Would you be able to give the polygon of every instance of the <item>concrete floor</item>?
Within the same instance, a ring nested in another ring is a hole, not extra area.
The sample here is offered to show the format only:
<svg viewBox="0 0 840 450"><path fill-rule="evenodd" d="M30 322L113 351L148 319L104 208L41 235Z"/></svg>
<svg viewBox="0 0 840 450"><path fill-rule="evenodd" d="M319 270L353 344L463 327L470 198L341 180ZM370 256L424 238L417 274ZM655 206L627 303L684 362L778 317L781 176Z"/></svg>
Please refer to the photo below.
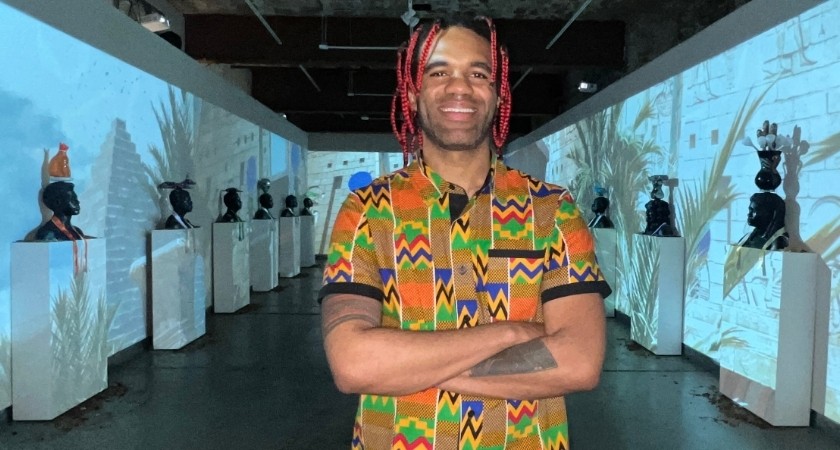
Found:
<svg viewBox="0 0 840 450"><path fill-rule="evenodd" d="M110 367L107 391L49 423L0 422L0 449L308 449L325 450L349 448L356 397L340 394L333 386L321 345L319 308L314 297L320 283L320 269L306 269L300 278L283 280L281 292L252 295L252 305L233 315L209 315L207 335L179 351L140 351ZM840 449L840 435L835 428L771 428L716 393L717 376L682 357L655 357L629 341L629 327L612 319L608 320L608 352L600 386L595 391L568 396L573 449Z"/></svg>

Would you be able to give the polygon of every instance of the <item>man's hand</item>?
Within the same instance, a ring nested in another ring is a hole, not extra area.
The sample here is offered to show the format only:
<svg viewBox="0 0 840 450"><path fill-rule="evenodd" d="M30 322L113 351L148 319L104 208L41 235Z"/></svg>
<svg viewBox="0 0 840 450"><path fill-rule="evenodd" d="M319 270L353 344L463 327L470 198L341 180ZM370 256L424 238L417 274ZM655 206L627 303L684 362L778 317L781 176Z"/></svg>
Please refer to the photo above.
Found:
<svg viewBox="0 0 840 450"><path fill-rule="evenodd" d="M462 373L484 360L512 346L546 336L543 324L505 321L464 329L440 331L410 331L381 327L381 302L370 298L348 294L336 294L327 297L322 304L322 326L326 353L336 384L342 392L387 395L405 395L415 393L437 385Z"/></svg>
<svg viewBox="0 0 840 450"><path fill-rule="evenodd" d="M605 351L605 323L602 298L599 294L578 294L553 300L544 304L544 311L546 336L511 347L481 362L464 373L437 385L440 389L465 394L505 399L534 399L560 396L568 393L593 389L598 384Z"/></svg>

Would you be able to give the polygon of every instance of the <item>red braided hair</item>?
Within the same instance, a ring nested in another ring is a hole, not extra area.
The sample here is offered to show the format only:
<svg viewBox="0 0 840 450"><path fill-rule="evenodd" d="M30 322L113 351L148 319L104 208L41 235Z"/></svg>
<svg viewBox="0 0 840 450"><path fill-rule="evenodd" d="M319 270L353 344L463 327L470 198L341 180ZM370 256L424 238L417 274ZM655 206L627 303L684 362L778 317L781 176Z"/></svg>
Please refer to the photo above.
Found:
<svg viewBox="0 0 840 450"><path fill-rule="evenodd" d="M408 93L420 93L424 70L436 38L439 32L452 26L464 26L461 22L457 22L451 24L436 20L427 30L422 26L416 28L407 43L402 46L397 54L397 85L391 108L391 121L392 129L403 151L404 164L408 165L409 155L413 155L422 148L423 140L417 124L417 112L411 110ZM511 92L509 78L509 60L507 50L498 45L495 26L490 18L480 17L476 21L483 21L488 26L491 51L491 77L496 86L499 101L492 128L493 143L500 158L508 134L511 109ZM472 29L471 25L466 27Z"/></svg>

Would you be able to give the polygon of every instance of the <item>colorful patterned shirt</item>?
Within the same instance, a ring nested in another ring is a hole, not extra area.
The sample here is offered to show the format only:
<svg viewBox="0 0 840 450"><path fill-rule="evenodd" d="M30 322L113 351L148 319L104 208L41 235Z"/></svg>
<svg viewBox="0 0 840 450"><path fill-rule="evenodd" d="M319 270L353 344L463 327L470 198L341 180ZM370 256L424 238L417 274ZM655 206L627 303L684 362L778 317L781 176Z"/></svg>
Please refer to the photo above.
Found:
<svg viewBox="0 0 840 450"><path fill-rule="evenodd" d="M495 160L486 184L466 205L457 217L451 217L450 199L467 195L463 189L449 183L424 164L417 162L348 195L335 222L320 298L337 293L353 293L382 301L382 326L408 330L446 330L469 327L501 320L543 322L543 302L574 294L598 292L606 297L610 291L595 260L592 236L567 189L536 180ZM433 388L415 394L395 397L362 394L354 428L352 449L568 449L568 435L565 405L562 397L536 400L518 399L502 400L458 394Z"/></svg>

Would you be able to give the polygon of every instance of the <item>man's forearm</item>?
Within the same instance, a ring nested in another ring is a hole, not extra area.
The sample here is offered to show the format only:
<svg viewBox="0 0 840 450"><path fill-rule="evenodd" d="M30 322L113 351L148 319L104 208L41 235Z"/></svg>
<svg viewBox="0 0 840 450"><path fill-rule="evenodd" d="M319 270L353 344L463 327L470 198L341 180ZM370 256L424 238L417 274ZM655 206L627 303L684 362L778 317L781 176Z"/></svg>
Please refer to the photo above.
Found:
<svg viewBox="0 0 840 450"><path fill-rule="evenodd" d="M506 323L498 323L467 329L440 331L410 331L377 327L348 332L328 344L328 352L334 356L331 366L343 366L347 370L336 374L336 382L343 391L350 392L386 395L404 395L421 391L452 378L502 350L522 342L526 335L508 327Z"/></svg>
<svg viewBox="0 0 840 450"><path fill-rule="evenodd" d="M442 383L438 387L445 390L465 394L506 399L535 399L558 396L594 388L599 378L601 361L593 359L578 348L558 342L563 339L558 336L549 336L513 346L491 357L459 375ZM558 358L561 351L564 357ZM548 347L553 347L554 354Z"/></svg>
<svg viewBox="0 0 840 450"><path fill-rule="evenodd" d="M510 347L484 360L469 370L469 377L480 377L532 373L552 369L557 367L556 361L546 346L544 340L536 339Z"/></svg>
<svg viewBox="0 0 840 450"><path fill-rule="evenodd" d="M337 386L345 392L391 395L402 395L418 392L452 378L504 349L545 335L545 328L540 324L517 322L507 322L484 325L473 328L443 331L409 331L381 327L381 303L368 298L347 294L338 294L325 299L322 310L322 325L326 352Z"/></svg>

